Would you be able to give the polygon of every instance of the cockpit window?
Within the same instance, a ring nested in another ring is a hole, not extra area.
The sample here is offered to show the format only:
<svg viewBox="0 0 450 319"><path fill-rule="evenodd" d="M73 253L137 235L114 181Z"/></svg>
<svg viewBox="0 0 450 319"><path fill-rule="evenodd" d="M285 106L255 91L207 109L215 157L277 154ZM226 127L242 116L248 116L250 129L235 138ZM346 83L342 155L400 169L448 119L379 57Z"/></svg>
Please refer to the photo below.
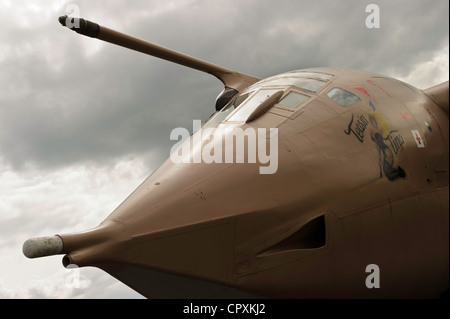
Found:
<svg viewBox="0 0 450 319"><path fill-rule="evenodd" d="M316 92L323 86L325 85L325 82L313 79L305 78L286 78L286 82L295 86L305 89L309 91Z"/></svg>
<svg viewBox="0 0 450 319"><path fill-rule="evenodd" d="M333 76L333 75L323 73L315 72L309 72L297 71L293 71L288 73L295 73L295 76L311 78L313 78L321 80L326 81L330 80Z"/></svg>
<svg viewBox="0 0 450 319"><path fill-rule="evenodd" d="M275 93L279 91L275 89L261 89L248 99L245 104L242 105L227 121L245 122L248 118L259 105Z"/></svg>
<svg viewBox="0 0 450 319"><path fill-rule="evenodd" d="M299 93L293 92L291 92L281 100L278 104L289 107L294 108L298 107L298 106L304 102L309 99L309 97L305 95Z"/></svg>
<svg viewBox="0 0 450 319"><path fill-rule="evenodd" d="M249 97L252 92L247 92L249 93L243 94L234 99L227 105L219 111L216 112L207 123L204 127L209 127L211 126L219 123L226 119L237 107Z"/></svg>
<svg viewBox="0 0 450 319"><path fill-rule="evenodd" d="M297 77L281 76L275 76L277 77L272 77L265 80L259 82L250 88L254 89L256 87L272 85L273 86L295 86L312 92L316 92L327 83L325 81L313 79Z"/></svg>
<svg viewBox="0 0 450 319"><path fill-rule="evenodd" d="M360 101L360 98L350 92L340 88L334 88L326 95L335 101L337 103L342 106L348 106L352 104L356 103Z"/></svg>
<svg viewBox="0 0 450 319"><path fill-rule="evenodd" d="M264 79L247 88L236 98L235 98L221 110L214 113L206 123L204 127L208 127L220 123L225 120L230 121L245 122L248 118L256 109L264 101L275 93L281 91L287 91L289 87L293 86L306 91L306 94L315 93L325 86L332 79L334 75L319 72L299 70L285 73ZM294 109L298 107L311 97L295 92L290 92L277 104Z"/></svg>
<svg viewBox="0 0 450 319"><path fill-rule="evenodd" d="M247 99L252 92L247 92L249 93L243 94L234 99L230 104L236 108L243 102Z"/></svg>
<svg viewBox="0 0 450 319"><path fill-rule="evenodd" d="M262 86L295 86L302 89L312 92L316 92L322 88L333 76L328 74L322 73L310 72L294 71L263 79L252 86L247 90L254 90Z"/></svg>

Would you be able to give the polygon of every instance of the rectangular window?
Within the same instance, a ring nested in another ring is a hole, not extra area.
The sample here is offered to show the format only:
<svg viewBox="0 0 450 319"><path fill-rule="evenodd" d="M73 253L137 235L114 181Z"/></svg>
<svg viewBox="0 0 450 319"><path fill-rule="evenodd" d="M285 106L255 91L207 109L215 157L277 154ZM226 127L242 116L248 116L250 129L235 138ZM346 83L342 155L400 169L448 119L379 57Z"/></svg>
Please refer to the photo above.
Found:
<svg viewBox="0 0 450 319"><path fill-rule="evenodd" d="M314 78L326 81L330 80L333 76L328 74L315 72L302 72L296 71L295 74L296 72L295 76L310 78Z"/></svg>
<svg viewBox="0 0 450 319"><path fill-rule="evenodd" d="M309 97L305 95L299 93L293 92L291 92L286 96L279 102L277 103L283 106L294 108L296 108L304 102L309 99Z"/></svg>

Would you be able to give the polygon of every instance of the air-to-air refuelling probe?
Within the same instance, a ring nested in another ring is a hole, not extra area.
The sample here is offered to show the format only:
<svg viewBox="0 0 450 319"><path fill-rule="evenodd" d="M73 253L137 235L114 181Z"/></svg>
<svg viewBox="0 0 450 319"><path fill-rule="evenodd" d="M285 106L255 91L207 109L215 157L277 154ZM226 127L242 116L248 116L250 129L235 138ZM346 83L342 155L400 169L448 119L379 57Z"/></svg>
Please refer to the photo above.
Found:
<svg viewBox="0 0 450 319"><path fill-rule="evenodd" d="M449 270L449 82L443 83L423 91L393 78L361 71L330 68L298 70L263 79L230 70L126 35L85 20L64 16L59 19L61 24L79 33L211 74L223 82L225 88L216 101L216 112L199 130L182 143L172 156L163 164L96 228L84 232L31 239L24 243L23 252L29 258L63 254L63 265L92 266L100 268L145 296L152 298L238 298L253 297L288 298L385 298L435 297L448 290ZM269 153L276 154L270 162L261 160ZM232 145L231 151L221 152L223 145ZM210 132L208 139L198 135Z"/></svg>

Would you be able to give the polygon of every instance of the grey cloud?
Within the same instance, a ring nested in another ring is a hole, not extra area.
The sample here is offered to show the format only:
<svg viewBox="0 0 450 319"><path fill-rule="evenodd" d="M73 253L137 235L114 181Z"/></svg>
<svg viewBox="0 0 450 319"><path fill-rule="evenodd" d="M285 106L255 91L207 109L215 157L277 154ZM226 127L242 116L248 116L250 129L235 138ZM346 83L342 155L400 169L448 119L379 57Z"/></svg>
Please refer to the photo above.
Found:
<svg viewBox="0 0 450 319"><path fill-rule="evenodd" d="M81 44L97 40L84 38L59 26L55 19L32 30L26 30L10 26L8 34L0 37L13 48L0 66L4 71L0 79L2 91L0 114L0 155L17 169L30 162L43 167L51 168L89 161L107 163L127 154L143 155L152 150L160 154L160 162L166 157L173 142L169 141L170 131L176 127L190 127L193 119L206 119L213 110L214 99L221 90L221 83L212 77L204 74L107 44L96 54L88 57ZM87 18L105 25L121 25L124 32L232 69L263 77L295 69L320 66L332 66L362 69L379 73L395 72L406 76L414 64L431 59L436 51L448 44L448 1L377 2L381 10L381 29L370 30L364 27L366 2L357 1L279 1L229 1L221 2L203 1L177 2L172 6L164 2L145 1L96 3L79 0L80 13ZM29 43L37 49L13 54L14 49L26 48ZM156 11L162 4L167 10Z"/></svg>

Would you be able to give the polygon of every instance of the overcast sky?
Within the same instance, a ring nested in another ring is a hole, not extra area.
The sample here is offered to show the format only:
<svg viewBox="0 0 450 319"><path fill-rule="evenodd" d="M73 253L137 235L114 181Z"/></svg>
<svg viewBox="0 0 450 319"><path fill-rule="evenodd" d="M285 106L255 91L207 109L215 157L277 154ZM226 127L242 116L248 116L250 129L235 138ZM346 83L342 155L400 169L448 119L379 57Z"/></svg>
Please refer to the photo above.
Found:
<svg viewBox="0 0 450 319"><path fill-rule="evenodd" d="M360 69L398 78L419 88L424 89L448 80L449 20L447 0L363 1L359 0L323 1L224 0L220 1L172 0L38 1L0 0L0 173L0 298L140 298L139 294L94 267L79 270L81 280L78 289L69 284L73 272L63 268L60 256L34 260L27 259L22 253L22 244L27 238L86 230L98 225L167 157L174 142L169 139L170 132L177 127L192 128L192 119L206 119L214 110L214 100L223 88L221 82L206 74L79 35L62 27L56 19L62 15L77 15L108 27L234 70L260 77L265 77L292 70L324 66ZM366 28L366 6L373 3L380 7L380 29Z"/></svg>

